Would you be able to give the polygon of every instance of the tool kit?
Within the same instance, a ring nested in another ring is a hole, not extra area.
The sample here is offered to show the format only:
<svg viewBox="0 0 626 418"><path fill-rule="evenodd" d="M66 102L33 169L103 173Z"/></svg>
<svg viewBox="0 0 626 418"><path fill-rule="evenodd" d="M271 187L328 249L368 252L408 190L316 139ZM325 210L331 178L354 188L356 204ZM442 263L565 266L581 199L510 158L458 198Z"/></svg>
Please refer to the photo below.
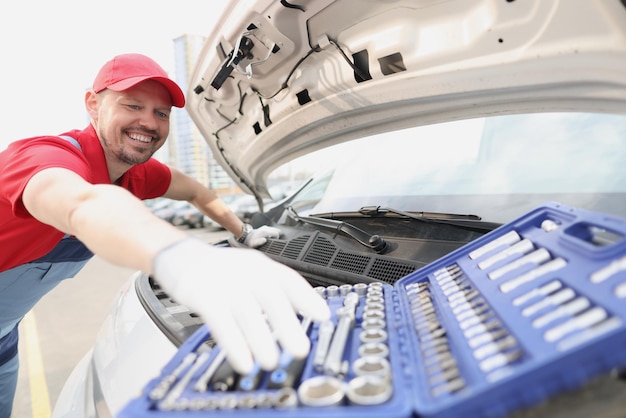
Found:
<svg viewBox="0 0 626 418"><path fill-rule="evenodd" d="M449 417L466 416L499 417L538 403L558 393L576 389L599 374L626 366L626 219L573 208L550 202L495 230L399 280L394 285L378 282L316 288L332 310L332 321L314 324L302 317L302 324L311 339L311 353L300 361L283 354L278 368L273 371L256 371L246 376L237 376L224 360L224 354L211 341L209 332L204 326L183 344L158 377L149 382L141 396L130 402L122 411L119 418L216 416L255 417L266 415L308 417Z"/></svg>

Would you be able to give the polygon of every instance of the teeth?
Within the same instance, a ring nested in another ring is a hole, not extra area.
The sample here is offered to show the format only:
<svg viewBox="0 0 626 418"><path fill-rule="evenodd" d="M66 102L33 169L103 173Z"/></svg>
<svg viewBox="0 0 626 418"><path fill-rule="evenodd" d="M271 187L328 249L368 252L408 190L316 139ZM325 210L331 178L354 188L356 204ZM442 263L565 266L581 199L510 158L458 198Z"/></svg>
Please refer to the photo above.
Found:
<svg viewBox="0 0 626 418"><path fill-rule="evenodd" d="M147 143L151 142L152 138L150 136L146 136L134 133L128 135L130 137L134 140L142 142Z"/></svg>

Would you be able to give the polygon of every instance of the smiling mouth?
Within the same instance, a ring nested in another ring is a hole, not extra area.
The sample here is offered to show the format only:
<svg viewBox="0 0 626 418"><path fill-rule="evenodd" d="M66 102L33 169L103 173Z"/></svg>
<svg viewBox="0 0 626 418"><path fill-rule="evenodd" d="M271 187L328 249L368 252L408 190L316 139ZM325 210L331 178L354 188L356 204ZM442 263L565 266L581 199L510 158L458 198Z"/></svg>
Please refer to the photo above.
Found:
<svg viewBox="0 0 626 418"><path fill-rule="evenodd" d="M147 144L151 142L152 142L153 137L136 133L129 133L128 136L134 141Z"/></svg>

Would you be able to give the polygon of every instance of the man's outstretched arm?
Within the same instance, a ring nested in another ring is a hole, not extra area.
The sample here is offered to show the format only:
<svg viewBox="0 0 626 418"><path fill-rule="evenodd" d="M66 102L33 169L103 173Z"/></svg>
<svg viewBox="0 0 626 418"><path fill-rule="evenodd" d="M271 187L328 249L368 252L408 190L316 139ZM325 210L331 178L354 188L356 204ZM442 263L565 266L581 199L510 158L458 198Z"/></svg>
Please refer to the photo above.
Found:
<svg viewBox="0 0 626 418"><path fill-rule="evenodd" d="M277 365L279 353L275 338L285 350L297 357L307 355L310 344L294 312L322 321L329 318L330 313L326 304L303 278L293 270L253 250L217 248L195 239L152 214L141 201L122 188L110 185L92 185L70 170L50 167L34 175L25 187L23 194L23 203L30 214L40 221L77 237L97 255L115 264L138 269L153 275L171 296L201 316L226 354L233 367L242 374L251 371L254 359L265 369L272 369Z"/></svg>

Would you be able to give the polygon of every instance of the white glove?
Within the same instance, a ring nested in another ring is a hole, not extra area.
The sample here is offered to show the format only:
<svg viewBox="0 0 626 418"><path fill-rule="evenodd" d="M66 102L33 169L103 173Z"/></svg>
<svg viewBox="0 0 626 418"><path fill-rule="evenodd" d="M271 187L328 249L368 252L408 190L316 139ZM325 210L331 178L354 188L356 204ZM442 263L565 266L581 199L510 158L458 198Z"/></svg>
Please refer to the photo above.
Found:
<svg viewBox="0 0 626 418"><path fill-rule="evenodd" d="M290 268L272 260L260 252L243 248L222 248L209 245L195 238L188 238L159 252L153 261L153 276L170 296L200 316L206 323L212 335L225 353L232 367L241 374L248 374L256 360L264 370L272 370L277 367L280 353L277 340L283 350L297 358L304 358L310 350L310 342L298 320L296 311L316 322L330 319L330 311L326 303L302 276Z"/></svg>
<svg viewBox="0 0 626 418"><path fill-rule="evenodd" d="M264 225L259 228L255 229L249 232L244 241L245 245L252 248L260 247L267 242L267 238L278 238L280 235L280 229Z"/></svg>

